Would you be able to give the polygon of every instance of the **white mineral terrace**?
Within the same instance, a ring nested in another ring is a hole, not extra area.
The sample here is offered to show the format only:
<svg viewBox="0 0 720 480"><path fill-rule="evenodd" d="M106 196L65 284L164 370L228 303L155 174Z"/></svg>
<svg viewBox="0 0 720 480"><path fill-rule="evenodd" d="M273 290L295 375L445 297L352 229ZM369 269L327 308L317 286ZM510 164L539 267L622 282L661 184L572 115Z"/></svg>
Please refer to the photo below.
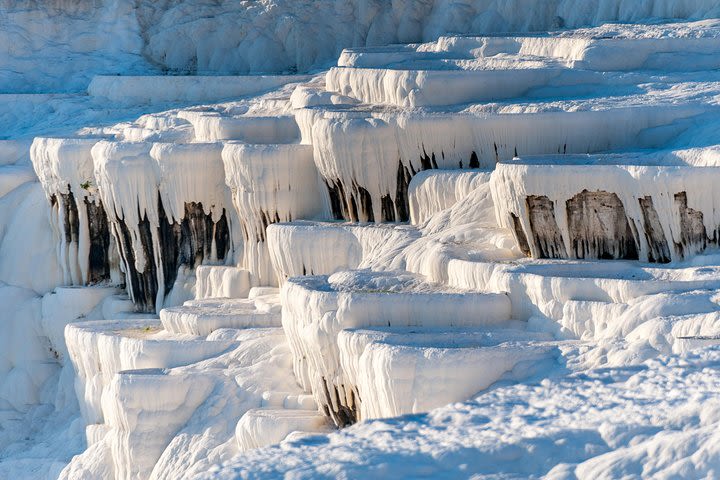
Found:
<svg viewBox="0 0 720 480"><path fill-rule="evenodd" d="M488 478L716 478L720 467L717 397L720 335L720 109L720 6L701 0L664 1L538 2L537 8L506 1L400 2L286 7L284 0L200 7L189 0L162 7L142 1L71 5L73 26L91 20L104 32L132 10L128 26L139 38L119 47L125 75L115 75L115 53L99 59L93 81L83 67L64 90L77 93L0 93L0 323L0 478L151 480L183 478ZM46 39L44 22L29 11L1 4L0 39L17 38L19 52L28 38ZM87 66L102 34L66 39ZM258 23L239 21L234 14L245 8ZM0 64L0 84L17 76ZM326 59L342 51L333 66Z"/></svg>
<svg viewBox="0 0 720 480"><path fill-rule="evenodd" d="M100 406L101 397L116 373L123 371L144 368L166 368L189 364L217 355L230 347L233 343L227 340L209 341L196 338L179 336L174 337L163 330L160 322L153 320L138 320L134 321L108 321L71 324L66 328L66 339L70 357L76 369L77 379L75 386L86 423L102 423L103 416Z"/></svg>
<svg viewBox="0 0 720 480"><path fill-rule="evenodd" d="M308 76L262 75L252 75L250 76L217 76L213 77L179 76L98 76L94 77L88 88L88 93L92 96L112 101L140 104L164 103L171 102L197 103L228 98L235 98L250 95L256 95L265 91L275 89L287 83L296 82L307 80Z"/></svg>
<svg viewBox="0 0 720 480"><path fill-rule="evenodd" d="M136 302L152 309L162 307L165 297L173 287L180 265L187 265L191 268L205 261L222 262L231 257L232 242L227 212L228 193L224 187L225 179L221 155L222 145L214 143L168 144L141 142L99 141L92 149L97 184L117 241L131 295Z"/></svg>
<svg viewBox="0 0 720 480"><path fill-rule="evenodd" d="M395 326L440 327L444 326L477 327L500 324L510 319L510 302L505 294L462 293L438 290L438 286L424 284L420 277L394 272L380 274L367 271L337 272L329 277L293 277L283 287L281 296L283 307L282 323L295 357L294 369L296 377L304 389L313 393L317 402L339 427L351 423L357 419L357 407L352 390L346 382L340 362L337 337L342 329L376 326Z"/></svg>
<svg viewBox="0 0 720 480"><path fill-rule="evenodd" d="M624 81L622 75L601 75L596 72L640 70L706 70L717 68L718 62L713 53L720 45L720 37L717 22L696 24L696 28L669 28L663 34L668 38L658 38L659 32L640 28L623 37L609 38L601 28L548 36L488 37L441 37L437 41L419 45L345 49L338 60L338 67L330 69L327 75L328 90L359 99L366 103L388 104L408 107L448 105L520 97L539 87L569 87L581 84L611 84ZM681 65L675 62L678 56L684 57Z"/></svg>
<svg viewBox="0 0 720 480"><path fill-rule="evenodd" d="M513 229L535 258L624 258L655 262L666 262L687 258L711 245L717 245L720 222L717 212L718 200L713 186L719 172L713 150L707 155L690 152L680 152L664 155L564 156L560 157L517 159L499 164L491 181L499 220L505 228Z"/></svg>
<svg viewBox="0 0 720 480"><path fill-rule="evenodd" d="M501 379L517 381L537 373L543 368L542 361L557 354L554 345L537 340L552 340L551 335L521 330L449 328L444 329L422 328L386 328L352 329L340 331L337 340L346 387L353 390L359 419L382 418L432 410L443 405L465 399L487 388Z"/></svg>
<svg viewBox="0 0 720 480"><path fill-rule="evenodd" d="M300 133L294 117L290 115L282 116L230 116L222 115L216 112L203 112L199 114L192 112L184 112L179 115L185 118L193 125L196 140L210 142L222 140L236 140L254 144L292 143L299 139Z"/></svg>
<svg viewBox="0 0 720 480"><path fill-rule="evenodd" d="M35 138L30 150L30 156L36 173L51 204L51 223L57 240L58 260L63 269L63 276L65 284L84 285L107 280L112 277L116 282L119 278L117 248L112 242L107 223L107 215L98 194L91 149L101 139L93 136L72 138Z"/></svg>
<svg viewBox="0 0 720 480"><path fill-rule="evenodd" d="M228 298L190 300L179 306L166 308L160 311L160 319L166 331L174 333L206 336L215 330L222 328L231 328L236 329L256 327L281 327L280 302L277 294L260 296L250 299L226 299Z"/></svg>
<svg viewBox="0 0 720 480"><path fill-rule="evenodd" d="M277 223L267 227L267 240L271 261L278 278L282 283L289 278L304 275L328 275L339 271L358 267L363 257L363 249L358 238L346 224L321 223L297 221L288 223Z"/></svg>
<svg viewBox="0 0 720 480"><path fill-rule="evenodd" d="M414 174L424 169L491 168L500 160L507 160L519 155L590 153L632 147L659 147L676 137L683 129L681 121L701 114L711 107L699 104L674 105L666 102L653 105L644 98L631 97L626 99L613 99L606 104L583 100L562 105L557 102L510 105L476 110L471 107L456 113L429 112L355 116L328 115L317 118L312 128L315 162L321 175L331 190L334 210L336 217L364 221L408 220L407 183Z"/></svg>
<svg viewBox="0 0 720 480"><path fill-rule="evenodd" d="M314 402L312 402L312 410L266 409L257 409L249 410L239 421L236 428L236 439L241 450L249 450L281 442L290 434L296 432L319 432L330 431L327 417L319 413L315 408Z"/></svg>

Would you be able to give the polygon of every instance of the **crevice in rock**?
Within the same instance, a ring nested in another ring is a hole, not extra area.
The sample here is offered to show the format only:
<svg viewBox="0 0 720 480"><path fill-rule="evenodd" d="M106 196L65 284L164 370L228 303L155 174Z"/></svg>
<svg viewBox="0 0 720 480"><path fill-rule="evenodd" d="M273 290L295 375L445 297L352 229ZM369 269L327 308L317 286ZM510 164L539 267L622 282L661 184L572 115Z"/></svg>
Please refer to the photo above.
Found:
<svg viewBox="0 0 720 480"><path fill-rule="evenodd" d="M364 221L373 222L375 221L371 194L365 188L355 185L356 189L358 193L360 208L360 212ZM382 220L383 221L387 220L384 217Z"/></svg>
<svg viewBox="0 0 720 480"><path fill-rule="evenodd" d="M114 231L119 246L119 250L125 273L126 282L130 297L138 310L143 311L154 311L158 286L157 282L154 257L152 253L152 246L150 242L149 253L145 248L145 244L142 245L147 261L143 272L137 271L135 253L133 249L132 235L124 220L120 218L114 226ZM149 236L149 223L145 215L139 226L141 234L141 239L146 236L141 233L145 229Z"/></svg>
<svg viewBox="0 0 720 480"><path fill-rule="evenodd" d="M339 188L334 182L329 182L328 180L324 180L329 196L332 215L335 220L340 220L344 219L344 210L343 206L344 200Z"/></svg>
<svg viewBox="0 0 720 480"><path fill-rule="evenodd" d="M406 166L403 165L402 161L398 161L397 182L395 200L396 221L404 222L408 221L410 216L408 186L415 172L411 173Z"/></svg>
<svg viewBox="0 0 720 480"><path fill-rule="evenodd" d="M381 214L384 221L394 222L396 217L395 216L395 209L393 201L390 195L385 195L381 197Z"/></svg>
<svg viewBox="0 0 720 480"><path fill-rule="evenodd" d="M79 219L77 207L73 193L69 189L69 193L65 194L61 193L60 195L61 199L59 203L61 209L63 207L63 231L65 236L65 240L67 244L75 243L77 245L79 242Z"/></svg>

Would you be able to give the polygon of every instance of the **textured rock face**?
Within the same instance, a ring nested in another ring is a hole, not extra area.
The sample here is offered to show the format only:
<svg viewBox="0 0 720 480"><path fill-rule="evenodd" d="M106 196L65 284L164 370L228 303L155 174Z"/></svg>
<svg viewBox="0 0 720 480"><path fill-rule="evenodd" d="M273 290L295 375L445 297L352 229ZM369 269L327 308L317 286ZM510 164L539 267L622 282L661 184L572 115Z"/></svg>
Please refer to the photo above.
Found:
<svg viewBox="0 0 720 480"><path fill-rule="evenodd" d="M538 258L559 259L565 258L610 260L614 259L637 260L639 248L635 224L631 225L622 202L616 194L602 191L591 192L584 190L566 201L567 235L570 241L568 249L555 217L556 207L548 197L531 195L526 198L530 229L529 233L534 242ZM652 205L652 197L646 197L639 200L643 215L644 234L649 245L648 258L650 262L666 263L670 260L668 247L662 231L658 216ZM526 234L518 224L514 215L513 223L520 249L530 256Z"/></svg>
<svg viewBox="0 0 720 480"><path fill-rule="evenodd" d="M580 259L588 258L607 259L638 259L638 249L634 234L629 224L623 204L616 194L602 191L594 192L584 190L566 202L568 222L573 256Z"/></svg>
<svg viewBox="0 0 720 480"><path fill-rule="evenodd" d="M312 147L298 144L254 145L232 142L224 146L222 156L225 168L225 181L232 192L233 205L237 211L244 242L242 265L253 273L257 285L277 285L279 280L273 268L267 244L266 229L272 224L306 218L324 218L328 216L328 201L321 190L317 170L313 161Z"/></svg>
<svg viewBox="0 0 720 480"><path fill-rule="evenodd" d="M138 308L145 311L154 311L158 307L157 298L163 298L169 294L173 287L181 266L194 268L207 259L214 261L223 262L229 253L231 242L227 220L224 213L217 221L213 221L212 216L205 213L201 204L192 202L185 204L185 214L181 222L169 223L161 202L159 200L158 207L160 223L154 227L145 216L135 228L138 236L135 240L124 220L117 219L114 223L115 234L120 246L121 256L125 270L128 290ZM143 255L147 262L142 270L137 269L137 254Z"/></svg>
<svg viewBox="0 0 720 480"><path fill-rule="evenodd" d="M32 163L50 204L50 219L58 244L58 260L63 269L64 284L69 285L90 285L105 282L121 282L117 252L104 206L98 193L94 179L91 148L100 138L39 138L34 139L30 153Z"/></svg>
<svg viewBox="0 0 720 480"><path fill-rule="evenodd" d="M652 197L646 196L638 199L642 213L645 237L648 244L648 260L652 263L667 263L671 261L671 256L665 233L660 220L658 213L653 204Z"/></svg>
<svg viewBox="0 0 720 480"><path fill-rule="evenodd" d="M68 187L68 193L59 193L51 197L50 203L61 227L61 242L64 248L72 249L65 254L65 262L70 262L70 255L76 259L80 256L81 252L86 255L87 271L80 279L73 279L73 272L68 272L72 267L66 263L66 273L70 273L70 283L78 283L90 285L111 280L111 262L117 261L113 257L117 255L111 240L107 216L100 200L91 200L83 196L78 204L72 191ZM84 233L89 239L89 246L81 246L81 237ZM82 218L79 209L84 209ZM85 231L81 233L81 217L82 227Z"/></svg>
<svg viewBox="0 0 720 480"><path fill-rule="evenodd" d="M102 197L108 208L109 217L119 248L129 294L138 308L145 311L158 311L173 288L181 266L193 268L205 262L222 263L228 259L233 245L228 217L224 205L226 194L221 156L221 146L214 144L181 144L125 143L104 141L94 145L95 176Z"/></svg>
<svg viewBox="0 0 720 480"><path fill-rule="evenodd" d="M436 0L421 2L402 2L354 0L337 9L334 0L322 0L311 4L276 0L238 5L234 1L201 2L197 0L179 0L160 2L154 0L30 1L3 0L0 5L4 15L0 22L0 44L12 46L0 62L0 85L3 91L83 91L94 74L143 74L167 71L190 74L306 71L330 61L345 47L434 40L445 32L470 33L541 31L590 25L611 21L627 22L643 18L707 18L717 16L717 6L711 2L696 0L639 4L633 0L615 0L610 8L603 3L579 1L553 2L536 6L514 1L509 3L487 0L453 3ZM614 60L626 56L616 51L607 56ZM323 41L297 41L302 38L315 38Z"/></svg>
<svg viewBox="0 0 720 480"><path fill-rule="evenodd" d="M564 241L558 228L555 216L554 204L547 196L528 196L526 200L532 233L532 237L540 253L541 258L564 258L566 254L565 249ZM523 251L523 243L527 242L527 237L524 232L519 237L519 243Z"/></svg>
<svg viewBox="0 0 720 480"><path fill-rule="evenodd" d="M553 356L553 346L540 344L552 338L546 334L498 328L455 328L437 329L427 332L414 328L398 328L378 327L370 329L346 329L339 334L338 343L347 389L351 389L355 408L353 412L359 420L390 417L427 411L466 398L487 388L501 378L507 379L528 376L543 369L543 360Z"/></svg>
<svg viewBox="0 0 720 480"><path fill-rule="evenodd" d="M715 230L712 238L708 238L703 213L688 207L687 193L683 191L675 194L674 199L680 219L681 233L681 243L676 243L675 247L679 255L690 254L703 251L709 242L717 244L719 239Z"/></svg>
<svg viewBox="0 0 720 480"><path fill-rule="evenodd" d="M113 254L116 255L112 244L107 216L101 202L91 202L85 197L83 206L87 209L87 214L89 229L90 244L89 261L89 283L99 283L111 279L111 263Z"/></svg>
<svg viewBox="0 0 720 480"><path fill-rule="evenodd" d="M194 478L215 473L238 450L281 441L294 429L322 430L326 422L342 427L368 419L416 413L498 392L498 404L480 415L469 414L482 399L408 419L365 423L321 441L287 441L274 452L341 446L358 432L389 434L435 426L483 424L475 439L444 428L436 437L418 436L399 476L428 476L427 465L517 477L575 474L578 459L645 440L647 419L632 417L628 428L605 417L595 431L570 434L568 442L526 442L528 428L543 437L548 431L535 406L503 397L519 381L525 394L590 375L601 387L616 371L568 372L611 365L630 365L712 341L720 326L718 255L695 255L717 244L720 225L720 146L711 147L718 126L720 19L691 24L607 25L586 30L504 37L444 37L430 43L347 50L325 76L105 76L94 79L88 95L51 102L35 98L30 122L38 119L37 109L63 107L30 135L50 124L76 128L76 134L108 136L37 140L32 158L49 202L58 239L35 218L46 214L40 185L16 186L31 180L3 168L19 156L0 147L0 198L0 211L0 293L5 292L8 332L0 336L0 418L5 429L8 404L20 412L59 400L73 402L72 381L88 428L86 453L75 456L61 478ZM265 19L296 9L323 11L301 38L311 37L318 21L340 29L357 4L371 7L366 20L387 11L414 11L413 29L435 8L449 15L460 2L310 2L216 2L198 7L208 40L194 30L197 1L174 0L157 6L156 21L136 19L150 30L177 6L176 26L186 43L154 45L164 61L195 73L222 58L230 66L251 56L237 38L251 36L271 67L283 51L303 49L291 32L296 18L287 18L280 33ZM582 6L575 19L592 14L593 4L570 0L529 3L525 0L472 0L461 5L463 19L501 4L544 25L546 12ZM9 280L43 293L62 283L53 279L56 244L69 282L94 283L122 271L134 304L114 288L61 288L39 300L35 293L1 286ZM507 427L482 457L459 467L457 451L477 458L476 440ZM242 21L222 26L238 9L262 13L248 34ZM27 280L25 249L32 251L42 288ZM154 102L179 102L170 109L126 121ZM631 384L619 398L625 412L638 409ZM631 0L606 0L603 11L642 6ZM686 416L692 424L720 416L704 408ZM540 410L576 409L576 395L568 406L550 398ZM64 351L61 329L81 317L114 320L68 325ZM43 383L57 366L66 363L58 385ZM285 461L284 453L259 468L268 474ZM495 469L503 455L523 471ZM342 467L320 465L321 474L343 476ZM513 410L507 422L495 423L497 409ZM76 447L63 449L64 460L85 448L81 438ZM383 31L405 20L388 14ZM92 115L70 120L71 113L88 107ZM378 464L384 475L397 450ZM17 446L30 444L20 424ZM655 14L692 0L667 2ZM188 107L185 102L219 101L223 103ZM368 448L399 446L383 439ZM80 421L66 428L75 439ZM113 244L122 258L112 261ZM350 451L351 462L365 457Z"/></svg>
<svg viewBox="0 0 720 480"><path fill-rule="evenodd" d="M691 258L698 253L718 244L717 231L720 221L716 213L718 202L710 186L715 170L715 166L675 165L657 166L658 159L637 157L631 161L652 165L608 165L601 156L595 159L584 157L552 158L539 157L535 159L500 163L491 180L498 219L514 232L519 249L529 257L553 259L615 259L647 261L653 263L664 263ZM576 161L589 162L583 166Z"/></svg>
<svg viewBox="0 0 720 480"><path fill-rule="evenodd" d="M638 100L638 104L630 106L609 105L598 109L592 102L580 103L572 111L558 112L555 102L540 102L531 109L522 104L499 107L476 104L459 114L450 111L386 112L377 117L365 112L341 111L315 119L311 134L315 161L328 190L334 218L364 222L409 221L408 184L418 172L434 169L493 168L498 161L509 161L520 155L581 154L627 147L637 143L650 147L672 135L675 129L668 128L653 136L637 139L644 129L666 126L681 119L696 115L704 109L698 105L649 107Z"/></svg>

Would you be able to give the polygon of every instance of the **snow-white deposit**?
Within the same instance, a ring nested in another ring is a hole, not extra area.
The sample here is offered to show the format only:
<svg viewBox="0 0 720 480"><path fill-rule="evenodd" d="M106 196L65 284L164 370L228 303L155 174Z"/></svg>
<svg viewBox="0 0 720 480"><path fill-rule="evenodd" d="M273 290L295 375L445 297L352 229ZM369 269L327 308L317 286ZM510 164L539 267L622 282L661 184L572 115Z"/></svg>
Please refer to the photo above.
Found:
<svg viewBox="0 0 720 480"><path fill-rule="evenodd" d="M482 331L456 328L438 329L407 328L346 329L339 333L337 342L346 383L354 390L358 419L384 418L425 411L468 398L500 380L521 380L539 373L548 366L543 364L543 360L553 359L554 346L536 341L549 340L551 336L520 330L491 329Z"/></svg>
<svg viewBox="0 0 720 480"><path fill-rule="evenodd" d="M283 326L293 351L295 375L303 388L314 395L317 402L338 426L344 426L356 420L358 407L352 388L345 377L340 361L338 336L343 329L375 326L460 327L496 325L508 320L510 316L510 303L504 294L461 293L438 290L438 286L424 284L421 278L400 272L374 273L362 270L355 272L339 272L327 277L295 277L284 284L282 291L283 313Z"/></svg>
<svg viewBox="0 0 720 480"><path fill-rule="evenodd" d="M0 91L83 93L0 93L0 295L4 309L0 342L0 478L133 479L268 477L389 477L518 478L716 477L717 358L720 294L716 189L720 34L717 5L706 0L631 2L476 0L468 2L249 2L107 2L25 6L5 1L0 22L15 39L0 60ZM556 32L488 36L492 30L547 30ZM304 75L344 49L335 67ZM692 18L699 21L662 24L662 17Z"/></svg>
<svg viewBox="0 0 720 480"><path fill-rule="evenodd" d="M299 478L334 478L340 475L354 476L375 475L391 478L423 477L448 478L528 478L544 476L554 479L641 478L715 478L720 458L717 448L718 408L716 397L719 353L716 348L676 357L653 360L639 366L594 370L498 388L469 402L449 405L427 414L372 421L322 438L316 436L287 441L278 446L240 454L218 471L213 471L200 478L271 478L289 474Z"/></svg>
<svg viewBox="0 0 720 480"><path fill-rule="evenodd" d="M424 1L372 2L357 0L338 6L331 0L310 3L273 0L239 6L233 1L205 2L182 0L162 4L152 1L113 0L72 2L55 1L29 5L6 0L1 3L4 14L0 28L0 44L8 46L0 64L0 90L31 92L84 90L93 75L125 75L169 72L189 74L304 71L331 62L346 47L430 41L445 33L532 32L597 25L607 22L641 22L648 19L700 19L717 17L720 13L716 4L706 0L667 0L639 3L633 0L613 0L605 2L553 1L529 6L522 0L474 0L467 2ZM651 37L661 28L651 29L643 35Z"/></svg>
<svg viewBox="0 0 720 480"><path fill-rule="evenodd" d="M328 215L327 201L321 188L313 159L311 147L297 144L257 145L229 142L223 147L222 156L225 167L225 180L232 193L232 200L237 212L243 233L244 249L242 265L254 273L256 285L276 285L278 280L272 267L268 250L265 230L269 224L290 221L295 219L324 217Z"/></svg>

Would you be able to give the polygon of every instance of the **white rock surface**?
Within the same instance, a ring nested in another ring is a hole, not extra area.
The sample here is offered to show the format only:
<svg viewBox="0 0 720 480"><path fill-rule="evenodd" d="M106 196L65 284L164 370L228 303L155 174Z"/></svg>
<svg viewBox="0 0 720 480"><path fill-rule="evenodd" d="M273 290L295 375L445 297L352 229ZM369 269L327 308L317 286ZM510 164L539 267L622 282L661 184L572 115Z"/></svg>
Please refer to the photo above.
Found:
<svg viewBox="0 0 720 480"><path fill-rule="evenodd" d="M185 103L198 103L246 96L273 89L288 83L301 81L308 77L298 76L289 76L251 75L248 76L94 76L88 87L88 95L113 102L146 105L156 103L180 102Z"/></svg>
<svg viewBox="0 0 720 480"><path fill-rule="evenodd" d="M551 368L558 353L553 345L537 340L551 340L549 335L518 330L442 329L398 328L390 329L370 329L348 329L339 333L337 340L346 389L352 389L358 412L357 417L362 420L391 417L412 413L426 412L453 402L464 401L501 380L518 381L543 373L543 369Z"/></svg>
<svg viewBox="0 0 720 480"><path fill-rule="evenodd" d="M301 386L308 392L312 392L319 406L340 426L353 422L356 408L353 393L345 377L340 361L337 337L343 329L377 326L415 326L419 328L444 327L476 327L500 324L510 319L510 302L505 294L461 293L438 290L438 285L424 284L421 277L398 272L374 273L367 271L339 272L330 276L304 277L292 278L284 284L281 295L283 307L282 323L293 352L295 374Z"/></svg>
<svg viewBox="0 0 720 480"><path fill-rule="evenodd" d="M279 443L294 432L326 433L330 430L327 417L315 411L309 410L293 410L253 409L245 413L238 423L236 429L236 437L239 449L243 451Z"/></svg>
<svg viewBox="0 0 720 480"><path fill-rule="evenodd" d="M192 336L173 336L162 330L160 322L156 320L126 320L124 321L106 321L69 324L65 330L65 337L70 359L76 372L75 387L83 417L88 424L103 423L103 413L101 407L101 399L116 374L121 371L148 368L169 368L196 362L216 355L228 349L233 343L229 340L208 341Z"/></svg>
<svg viewBox="0 0 720 480"><path fill-rule="evenodd" d="M276 286L279 282L273 270L267 245L265 230L269 224L304 218L309 219L328 216L327 200L320 188L319 178L313 161L312 148L304 145L253 145L231 142L225 144L222 155L225 168L225 179L232 192L233 203L240 219L244 242L244 252L242 265L254 274L256 285Z"/></svg>
<svg viewBox="0 0 720 480"><path fill-rule="evenodd" d="M358 267L362 260L362 247L358 239L351 230L339 224L300 222L280 223L269 225L266 231L270 258L278 279L282 282L291 277L306 275L328 275L339 271Z"/></svg>
<svg viewBox="0 0 720 480"><path fill-rule="evenodd" d="M0 478L147 479L295 477L662 478L716 478L718 300L718 224L714 199L718 146L718 6L706 0L524 2L512 0L352 2L165 2L106 0L94 3L22 5L0 0L0 43L9 46L0 57L0 298L6 310L0 321ZM93 263L112 248L89 228L115 239L122 260ZM339 427L363 420L338 435L319 430L329 417ZM109 222L93 222L100 203L107 208ZM558 256L560 239L574 249ZM663 17L699 20L667 24ZM335 67L324 64L345 48ZM125 283L133 298L113 289ZM514 30L513 35L487 35L496 30Z"/></svg>
<svg viewBox="0 0 720 480"><path fill-rule="evenodd" d="M237 267L201 265L196 268L195 274L196 278L195 293L195 298L199 300L207 298L242 298L247 297L251 287L250 272Z"/></svg>
<svg viewBox="0 0 720 480"><path fill-rule="evenodd" d="M279 299L277 295L269 295L256 297L251 299L230 299L226 298L214 299L191 300L186 302L181 306L172 307L161 310L160 319L165 330L173 333L206 336L215 330L224 328L239 329L257 327L277 327L281 326L281 320Z"/></svg>

